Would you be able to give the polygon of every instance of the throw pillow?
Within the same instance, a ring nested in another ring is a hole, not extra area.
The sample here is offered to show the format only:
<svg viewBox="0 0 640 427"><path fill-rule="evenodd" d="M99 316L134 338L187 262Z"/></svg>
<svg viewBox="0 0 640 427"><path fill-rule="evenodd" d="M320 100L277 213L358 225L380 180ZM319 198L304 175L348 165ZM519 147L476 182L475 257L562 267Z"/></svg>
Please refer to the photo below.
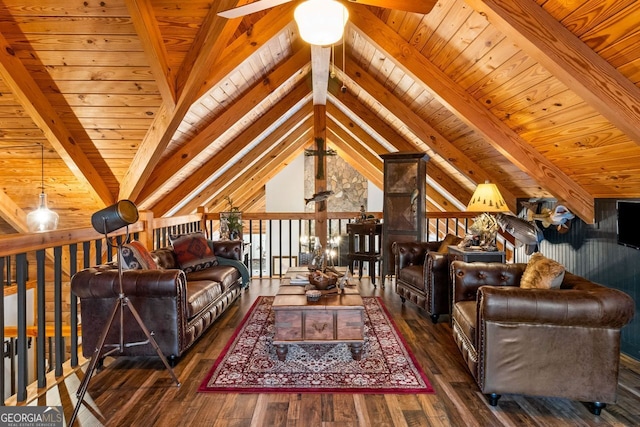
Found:
<svg viewBox="0 0 640 427"><path fill-rule="evenodd" d="M122 260L124 269L158 269L157 265L151 254L141 242L135 240L123 245L122 250Z"/></svg>
<svg viewBox="0 0 640 427"><path fill-rule="evenodd" d="M204 233L199 232L195 233L183 235L171 240L174 252L181 269L187 273L204 269L213 266L218 265L217 259L211 248L209 247L208 242Z"/></svg>
<svg viewBox="0 0 640 427"><path fill-rule="evenodd" d="M555 261L544 257L541 253L537 252L532 255L522 276L521 280L520 287L529 289L533 288L542 289L556 289L560 288L565 272L564 266Z"/></svg>
<svg viewBox="0 0 640 427"><path fill-rule="evenodd" d="M460 241L462 239L452 234L447 234L443 240L442 241L437 251L439 253L448 253L448 246L453 245L457 245Z"/></svg>

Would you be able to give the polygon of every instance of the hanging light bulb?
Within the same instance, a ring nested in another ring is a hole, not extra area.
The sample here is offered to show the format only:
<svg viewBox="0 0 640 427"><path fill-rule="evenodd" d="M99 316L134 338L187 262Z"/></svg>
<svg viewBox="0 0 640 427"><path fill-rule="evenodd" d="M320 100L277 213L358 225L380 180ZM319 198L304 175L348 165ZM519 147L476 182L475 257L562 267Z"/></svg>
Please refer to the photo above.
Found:
<svg viewBox="0 0 640 427"><path fill-rule="evenodd" d="M55 212L49 209L47 205L47 197L44 191L44 146L40 144L41 150L41 191L39 198L38 208L28 214L26 220L29 232L41 232L55 230L58 225L59 215Z"/></svg>
<svg viewBox="0 0 640 427"><path fill-rule="evenodd" d="M342 37L345 25L349 17L349 13L345 6L339 2L334 0L308 0L296 7L294 14L294 18L298 26L301 38L310 44L322 46L328 46L338 42Z"/></svg>

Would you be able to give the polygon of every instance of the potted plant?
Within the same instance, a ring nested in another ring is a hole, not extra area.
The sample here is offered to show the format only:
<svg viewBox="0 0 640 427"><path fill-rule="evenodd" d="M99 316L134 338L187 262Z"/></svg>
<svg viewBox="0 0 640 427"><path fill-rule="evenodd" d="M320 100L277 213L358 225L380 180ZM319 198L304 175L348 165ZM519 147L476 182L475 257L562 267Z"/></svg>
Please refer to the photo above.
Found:
<svg viewBox="0 0 640 427"><path fill-rule="evenodd" d="M242 231L243 227L242 220L242 215L238 207L234 206L232 200L228 195L225 198L229 205L228 211L220 213L220 226L221 238L233 240L242 239Z"/></svg>

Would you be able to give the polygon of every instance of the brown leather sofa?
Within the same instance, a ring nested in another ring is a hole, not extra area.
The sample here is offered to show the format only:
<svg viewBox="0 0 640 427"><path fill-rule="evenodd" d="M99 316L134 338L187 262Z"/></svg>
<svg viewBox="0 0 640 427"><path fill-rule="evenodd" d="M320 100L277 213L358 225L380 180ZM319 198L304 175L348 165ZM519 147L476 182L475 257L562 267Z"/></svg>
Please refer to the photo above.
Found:
<svg viewBox="0 0 640 427"><path fill-rule="evenodd" d="M188 273L180 270L173 250L169 247L151 251L160 269L150 270L123 270L123 291L140 315L145 325L153 334L161 351L172 363L186 351L241 294L242 278L238 268L231 265L220 265ZM118 272L114 265L109 264L85 269L74 275L71 281L71 291L81 299L82 345L84 356L88 358L93 355L100 335L108 321L119 293ZM242 241L219 241L211 243L216 257L240 261L242 257ZM146 337L129 310L124 309L124 343L144 341ZM117 355L132 356L158 356L151 344L127 347ZM105 343L119 343L120 316L116 316Z"/></svg>
<svg viewBox="0 0 640 427"><path fill-rule="evenodd" d="M450 314L451 290L450 286L448 253L442 248L443 252L438 252L444 241L444 246L455 245L461 240L457 236L449 235L443 241L423 242L395 242L392 247L395 259L396 293L400 296L403 303L408 300L426 310L430 316L433 323L437 323L440 314Z"/></svg>
<svg viewBox="0 0 640 427"><path fill-rule="evenodd" d="M473 263L455 261L450 264L454 287L452 315L453 336L482 393L489 395L489 403L495 406L503 393L566 398L590 403L590 410L598 416L605 405L616 401L620 347L620 331L634 316L634 302L628 295L620 291L605 287L568 272L564 276L560 289L523 289L518 286L527 264Z"/></svg>

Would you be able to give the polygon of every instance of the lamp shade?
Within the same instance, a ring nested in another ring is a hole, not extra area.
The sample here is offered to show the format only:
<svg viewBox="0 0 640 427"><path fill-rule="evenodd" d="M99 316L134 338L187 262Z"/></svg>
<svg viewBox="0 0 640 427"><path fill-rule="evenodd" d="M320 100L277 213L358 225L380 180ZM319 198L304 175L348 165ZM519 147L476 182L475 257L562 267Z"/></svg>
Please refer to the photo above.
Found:
<svg viewBox="0 0 640 427"><path fill-rule="evenodd" d="M57 213L51 210L47 206L47 199L46 195L43 191L39 196L39 204L37 209L27 214L26 221L29 232L38 232L51 231L57 229L59 217Z"/></svg>
<svg viewBox="0 0 640 427"><path fill-rule="evenodd" d="M134 203L129 200L121 200L112 205L94 213L91 218L91 222L94 229L98 232L103 234L107 234L123 227L134 223L138 221L139 216L137 208Z"/></svg>
<svg viewBox="0 0 640 427"><path fill-rule="evenodd" d="M472 197L467 207L467 211L474 212L507 212L509 209L504 199L500 193L496 185L488 182L486 182L478 185L472 196Z"/></svg>
<svg viewBox="0 0 640 427"><path fill-rule="evenodd" d="M334 0L307 0L296 7L294 14L294 18L297 24L301 38L305 41L313 45L326 46L336 43L341 39L349 14L345 6L339 2Z"/></svg>

